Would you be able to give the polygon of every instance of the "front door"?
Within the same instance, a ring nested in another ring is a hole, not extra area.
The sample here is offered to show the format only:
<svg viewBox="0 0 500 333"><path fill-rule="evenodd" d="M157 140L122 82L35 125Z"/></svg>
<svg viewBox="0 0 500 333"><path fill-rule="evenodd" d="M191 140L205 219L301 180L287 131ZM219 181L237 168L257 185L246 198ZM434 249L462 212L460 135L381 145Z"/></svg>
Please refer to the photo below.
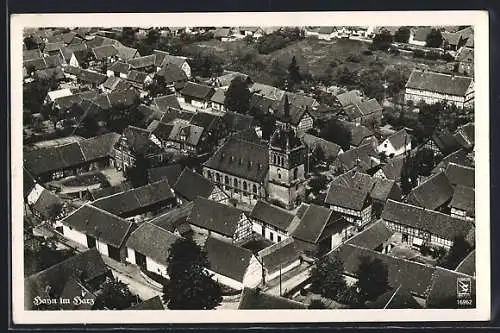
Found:
<svg viewBox="0 0 500 333"><path fill-rule="evenodd" d="M113 259L119 261L121 260L120 251L119 249L113 246L109 245L108 246L108 256Z"/></svg>
<svg viewBox="0 0 500 333"><path fill-rule="evenodd" d="M96 246L96 239L94 237L87 235L87 244L88 248L95 248Z"/></svg>
<svg viewBox="0 0 500 333"><path fill-rule="evenodd" d="M138 266L142 269L146 270L147 265L146 264L146 257L142 254L136 251L135 252L135 261Z"/></svg>

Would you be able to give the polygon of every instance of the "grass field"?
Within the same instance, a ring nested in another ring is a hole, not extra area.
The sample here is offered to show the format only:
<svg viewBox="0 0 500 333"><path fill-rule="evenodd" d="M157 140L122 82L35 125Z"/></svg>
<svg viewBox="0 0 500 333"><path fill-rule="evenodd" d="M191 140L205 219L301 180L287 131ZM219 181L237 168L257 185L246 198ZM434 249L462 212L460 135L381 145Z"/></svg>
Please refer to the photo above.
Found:
<svg viewBox="0 0 500 333"><path fill-rule="evenodd" d="M351 70L357 70L374 66L381 66L402 65L412 69L418 66L436 70L443 70L446 65L446 62L423 59L417 59L408 54L390 55L384 52L376 51L371 55L362 54L368 49L369 43L357 40L343 39L328 41L307 38L291 43L286 47L266 55L258 54L252 45L248 45L244 41L224 42L213 40L190 45L191 50L197 50L216 54L224 60L224 64L229 68L236 58L246 53L253 53L257 61L262 62L266 67L262 74L264 81L269 81L268 74L271 64L276 61L286 68L294 55L302 71L309 72L314 77L321 76L333 61L339 64L344 64ZM349 56L354 56L356 61L348 61ZM261 73L247 73L255 76ZM259 81L258 77L254 78Z"/></svg>

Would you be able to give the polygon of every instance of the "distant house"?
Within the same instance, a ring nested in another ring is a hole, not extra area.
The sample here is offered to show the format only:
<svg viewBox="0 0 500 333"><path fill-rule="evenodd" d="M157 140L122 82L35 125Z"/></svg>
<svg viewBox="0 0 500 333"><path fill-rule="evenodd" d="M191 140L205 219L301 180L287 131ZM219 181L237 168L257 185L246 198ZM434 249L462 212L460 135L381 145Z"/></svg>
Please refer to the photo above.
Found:
<svg viewBox="0 0 500 333"><path fill-rule="evenodd" d="M328 187L328 193L325 200L325 204L335 211L342 215L346 220L352 223L361 229L372 220L372 200L367 191L354 189L332 183Z"/></svg>
<svg viewBox="0 0 500 333"><path fill-rule="evenodd" d="M101 90L105 93L110 93L116 90L119 90L128 89L130 86L126 81L117 76L111 76L100 86Z"/></svg>
<svg viewBox="0 0 500 333"><path fill-rule="evenodd" d="M337 170L341 173L346 172L354 168L356 168L361 171L368 173L376 172L375 168L380 165L380 160L379 155L373 144L368 143L359 147L352 149L346 151L339 155L335 162Z"/></svg>
<svg viewBox="0 0 500 333"><path fill-rule="evenodd" d="M302 303L294 301L288 298L272 295L263 291L259 288L252 289L250 288L244 288L240 298L240 302L238 308L240 310L259 310L282 309L307 309L306 305Z"/></svg>
<svg viewBox="0 0 500 333"><path fill-rule="evenodd" d="M339 36L336 27L328 27L322 26L317 29L317 38L321 40L326 40L328 41Z"/></svg>
<svg viewBox="0 0 500 333"><path fill-rule="evenodd" d="M117 51L117 53L116 57L121 61L126 62L141 56L137 49L133 48L127 47L121 44L117 45L114 45Z"/></svg>
<svg viewBox="0 0 500 333"><path fill-rule="evenodd" d="M160 180L160 181L144 185L144 186L129 189L123 192L116 193L105 197L100 198L92 202L92 205L123 218L129 218L141 215L150 216L161 209L174 207L176 204L175 196L167 180Z"/></svg>
<svg viewBox="0 0 500 333"><path fill-rule="evenodd" d="M60 49L66 46L64 42L54 42L52 43L46 43L43 49L43 53L44 53L49 56L59 55Z"/></svg>
<svg viewBox="0 0 500 333"><path fill-rule="evenodd" d="M169 94L171 95L167 95L159 97L154 98L152 102L151 106L163 112L167 112L170 108L179 109L181 108L179 103L175 94Z"/></svg>
<svg viewBox="0 0 500 333"><path fill-rule="evenodd" d="M196 200L196 198L200 197L221 203L227 203L229 196L218 186L202 176L188 168L184 168L176 180L172 185L172 187L180 202L184 203Z"/></svg>
<svg viewBox="0 0 500 333"><path fill-rule="evenodd" d="M57 195L46 189L38 184L35 184L32 190L26 195L25 201L33 215L37 216L43 220L53 219L59 216L54 216L54 212L55 213L61 214L54 209L59 207L63 207L63 202Z"/></svg>
<svg viewBox="0 0 500 333"><path fill-rule="evenodd" d="M292 94L286 93L279 102L275 102L271 109L276 118L276 124L279 126L283 126L286 124L290 124L295 131L299 133L304 133L313 127L313 119L309 112L319 105L312 97L296 94ZM288 111L286 114L285 103L288 103Z"/></svg>
<svg viewBox="0 0 500 333"><path fill-rule="evenodd" d="M107 76L98 72L85 69L81 69L77 77L77 79L78 83L91 89L93 89L97 88L107 80Z"/></svg>
<svg viewBox="0 0 500 333"><path fill-rule="evenodd" d="M52 104L55 100L59 98L73 95L73 92L68 88L63 88L65 89L61 89L50 91L48 92L46 97L45 98L45 103L50 104Z"/></svg>
<svg viewBox="0 0 500 333"><path fill-rule="evenodd" d="M72 300L76 297L95 300L97 293L106 279L114 277L111 270L106 266L99 252L95 249L91 249L71 257L32 275L26 277L24 283L24 305L26 310L91 310L94 304L76 304L72 302L65 304L59 302L49 305L44 304L39 306L35 305L33 301L37 296L43 299L57 299L61 298Z"/></svg>
<svg viewBox="0 0 500 333"><path fill-rule="evenodd" d="M388 227L400 236L400 241L414 247L419 248L424 244L446 248L450 248L456 236L462 236L472 245L474 245L475 239L475 228L473 222L455 218L445 214L412 205L389 200L382 214L382 218Z"/></svg>
<svg viewBox="0 0 500 333"><path fill-rule="evenodd" d="M456 151L461 147L456 137L450 134L433 135L424 145L424 149L425 148L432 150L435 156L445 156Z"/></svg>
<svg viewBox="0 0 500 333"><path fill-rule="evenodd" d="M148 175L148 181L151 183L162 180L166 179L172 188L181 174L184 168L179 164L168 164L170 165L161 166L153 168L149 168L147 171Z"/></svg>
<svg viewBox="0 0 500 333"><path fill-rule="evenodd" d="M156 62L156 55L152 54L147 56L137 57L132 59L127 62L132 66L132 69L145 72L148 73L155 73L156 71L155 60Z"/></svg>
<svg viewBox="0 0 500 333"><path fill-rule="evenodd" d="M257 253L257 257L263 268L263 284L273 280L299 266L302 262L300 252L295 244L293 238L289 237L280 242L267 247L261 250Z"/></svg>
<svg viewBox="0 0 500 333"><path fill-rule="evenodd" d="M252 235L252 222L247 218L246 214L242 210L219 203L200 197L195 199L193 208L190 215L187 220L193 231L213 237L229 243L239 243L248 240Z"/></svg>
<svg viewBox="0 0 500 333"><path fill-rule="evenodd" d="M120 261L126 258L127 254L125 243L128 237L135 227L133 223L94 206L87 204L82 206L59 222L57 223L62 225L62 234L67 238L87 248L96 248L98 252L111 258Z"/></svg>
<svg viewBox="0 0 500 333"><path fill-rule="evenodd" d="M162 149L149 139L150 132L144 129L132 126L125 129L121 137L115 144L112 151L112 156L111 165L120 170L125 170L134 166L138 157L139 156L143 157L150 161L153 165L163 161L164 153Z"/></svg>
<svg viewBox="0 0 500 333"><path fill-rule="evenodd" d="M207 131L202 127L194 125L184 120L178 119L166 124L160 121L152 132L151 140L164 149L174 148L184 152L188 152L196 156L202 155L210 151L212 146L210 144Z"/></svg>
<svg viewBox="0 0 500 333"><path fill-rule="evenodd" d="M403 129L391 135L381 143L378 147L378 152L383 153L390 158L404 154L411 150L411 138L405 129Z"/></svg>
<svg viewBox="0 0 500 333"><path fill-rule="evenodd" d="M210 100L212 109L220 111L226 111L225 102L225 98L226 90L224 89L218 88L220 89L215 89L215 93L213 95Z"/></svg>
<svg viewBox="0 0 500 333"><path fill-rule="evenodd" d="M372 128L377 126L381 121L383 108L377 101L376 99L371 99L363 102L351 104L345 107L344 108L344 113L347 115L348 119L358 125L364 125Z"/></svg>
<svg viewBox="0 0 500 333"><path fill-rule="evenodd" d="M213 237L208 237L204 245L203 250L207 253L207 257L210 264L209 272L213 273L212 279L221 284L236 290L241 290L245 287L255 287L261 282L262 272L262 267L257 258L253 255L251 251Z"/></svg>
<svg viewBox="0 0 500 333"><path fill-rule="evenodd" d="M475 219L475 189L461 185L457 185L453 194L452 199L450 203L451 211L451 216L462 219L474 221Z"/></svg>
<svg viewBox="0 0 500 333"><path fill-rule="evenodd" d="M445 174L441 172L430 177L416 187L412 189L408 196L407 201L416 206L423 207L427 209L445 212L448 210L448 206L453 196L454 191Z"/></svg>
<svg viewBox="0 0 500 333"><path fill-rule="evenodd" d="M169 277L167 271L168 263L168 259L171 247L180 237L169 231L159 226L149 222L145 222L134 231L130 235L126 243L127 253L126 261L139 266L144 271L152 272L168 279Z"/></svg>
<svg viewBox="0 0 500 333"><path fill-rule="evenodd" d="M444 157L435 167L432 171L433 174L441 172L446 170L448 164L452 163L468 167L474 167L473 158L469 152L462 148Z"/></svg>
<svg viewBox="0 0 500 333"><path fill-rule="evenodd" d="M345 240L349 238L353 231L352 225L331 209L321 206L313 204L303 204L299 208L290 228L292 236L298 249L307 256L311 256L315 257L319 255L324 254L335 248Z"/></svg>
<svg viewBox="0 0 500 333"><path fill-rule="evenodd" d="M226 42L235 40L236 38L230 28L216 28L214 32L214 38L223 42Z"/></svg>
<svg viewBox="0 0 500 333"><path fill-rule="evenodd" d="M156 296L136 304L126 310L164 310L165 308L163 304L162 300L160 296Z"/></svg>
<svg viewBox="0 0 500 333"><path fill-rule="evenodd" d="M188 62L188 58L187 57L171 55L164 51L158 50L154 50L153 52L156 56L155 60L155 64L157 68L157 72L158 72L167 67L172 67L171 65L181 69L186 75L187 79L191 78L191 68Z"/></svg>
<svg viewBox="0 0 500 333"><path fill-rule="evenodd" d="M117 61L108 67L107 70L106 75L109 77L113 76L122 78L123 79L127 79L129 73L132 68L133 67L129 64L123 62Z"/></svg>
<svg viewBox="0 0 500 333"><path fill-rule="evenodd" d="M244 36L251 36L255 39L257 39L263 36L264 32L262 28L258 27L239 27L238 29L240 34Z"/></svg>
<svg viewBox="0 0 500 333"><path fill-rule="evenodd" d="M156 75L163 77L167 90L172 93L181 91L184 87L188 81L188 77L184 71L178 66L172 63L164 66L158 71Z"/></svg>
<svg viewBox="0 0 500 333"><path fill-rule="evenodd" d="M423 27L419 28L411 29L411 32L410 37L408 43L413 45L422 46L426 46L427 37L430 32L431 32L432 28L430 27Z"/></svg>
<svg viewBox="0 0 500 333"><path fill-rule="evenodd" d="M474 100L474 83L473 78L464 76L452 75L434 72L418 70L414 70L411 74L405 86L405 101L412 101L416 103L423 101L428 104L443 102L452 103L461 108L473 106Z"/></svg>
<svg viewBox="0 0 500 333"><path fill-rule="evenodd" d="M215 92L215 91L212 87L191 82L187 82L183 89L179 92L180 96L180 101L200 108L208 108L210 103L211 98Z"/></svg>
<svg viewBox="0 0 500 333"><path fill-rule="evenodd" d="M129 84L136 88L140 91L141 98L144 98L148 94L145 90L148 85L152 83L153 80L150 74L149 76L148 73L135 70L131 70L128 74L127 76L127 80Z"/></svg>
<svg viewBox="0 0 500 333"><path fill-rule="evenodd" d="M346 244L357 246L363 248L372 250L383 253L388 253L392 248L391 237L393 236L394 232L387 227L383 220L378 220L370 225L362 231L354 235L353 237L346 241Z"/></svg>
<svg viewBox="0 0 500 333"><path fill-rule="evenodd" d="M97 47L93 48L91 53L93 58L93 61L91 61L91 65L107 65L112 63L117 60L117 56L118 52L116 48L112 45L104 45Z"/></svg>
<svg viewBox="0 0 500 333"><path fill-rule="evenodd" d="M346 107L350 105L359 104L363 103L359 92L355 90L351 90L346 92L335 96L338 101L342 107Z"/></svg>
<svg viewBox="0 0 500 333"><path fill-rule="evenodd" d="M265 238L270 240L273 242L278 243L289 237L288 235L293 218L294 220L294 215L284 209L270 204L260 199L255 205L249 215L253 225L253 232L261 235Z"/></svg>
<svg viewBox="0 0 500 333"><path fill-rule="evenodd" d="M315 136L311 134L305 133L302 138L305 144L308 149L308 153L311 155L315 153L319 149L322 153L326 161L331 162L335 161L339 154L341 154L344 152L340 146L334 143Z"/></svg>

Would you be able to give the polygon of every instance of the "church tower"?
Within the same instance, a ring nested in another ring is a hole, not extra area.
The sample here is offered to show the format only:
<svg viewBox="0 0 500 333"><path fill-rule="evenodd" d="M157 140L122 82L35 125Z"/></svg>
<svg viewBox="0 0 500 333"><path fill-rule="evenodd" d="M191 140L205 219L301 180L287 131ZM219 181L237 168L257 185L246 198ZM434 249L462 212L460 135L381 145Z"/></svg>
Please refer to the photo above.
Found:
<svg viewBox="0 0 500 333"><path fill-rule="evenodd" d="M278 127L271 137L269 144L269 166L268 197L269 201L288 209L293 209L301 203L305 196L305 167L306 149L290 125L287 123L282 127ZM285 106L285 116L287 116L286 112L289 107Z"/></svg>

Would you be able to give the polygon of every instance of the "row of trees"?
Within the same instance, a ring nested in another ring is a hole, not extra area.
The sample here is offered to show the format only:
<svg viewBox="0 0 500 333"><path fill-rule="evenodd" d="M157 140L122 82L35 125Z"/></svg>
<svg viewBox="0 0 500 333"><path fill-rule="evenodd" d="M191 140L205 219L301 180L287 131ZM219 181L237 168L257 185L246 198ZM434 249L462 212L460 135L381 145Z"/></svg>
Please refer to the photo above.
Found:
<svg viewBox="0 0 500 333"><path fill-rule="evenodd" d="M256 42L255 46L259 53L264 54L268 54L275 51L285 47L293 42L304 38L304 31L298 28L285 28L263 36Z"/></svg>
<svg viewBox="0 0 500 333"><path fill-rule="evenodd" d="M380 50L387 51L391 46L393 42L408 43L411 35L411 31L409 27L403 26L398 29L394 34L394 36L387 30L383 30L379 33L374 36L371 47L372 50ZM431 29L426 37L426 46L433 48L440 48L443 44L444 39L440 30L438 29Z"/></svg>

